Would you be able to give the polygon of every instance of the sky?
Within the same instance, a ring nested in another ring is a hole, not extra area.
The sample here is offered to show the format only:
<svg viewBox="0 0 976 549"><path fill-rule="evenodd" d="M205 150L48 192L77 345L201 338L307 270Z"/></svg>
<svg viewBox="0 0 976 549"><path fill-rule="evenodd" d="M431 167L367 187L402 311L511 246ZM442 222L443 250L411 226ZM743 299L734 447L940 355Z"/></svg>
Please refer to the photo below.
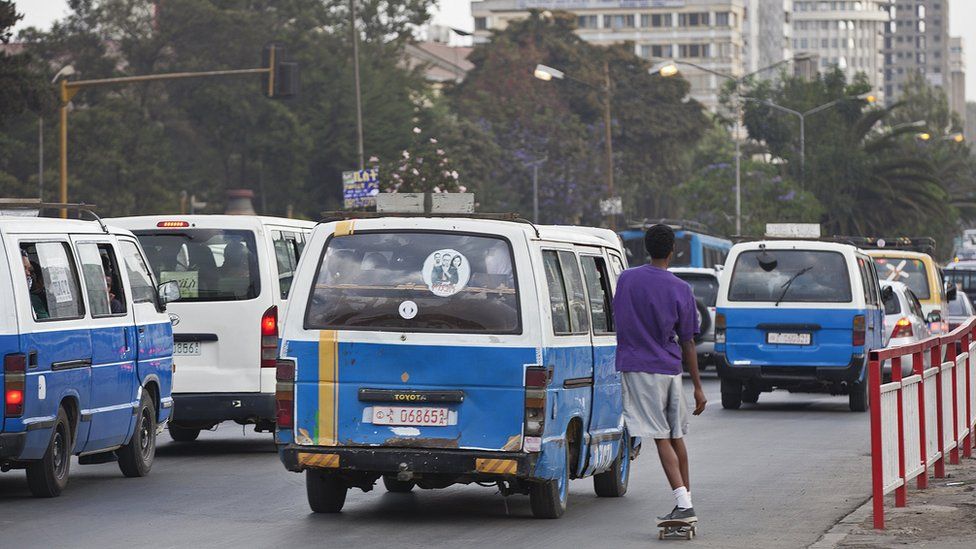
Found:
<svg viewBox="0 0 976 549"><path fill-rule="evenodd" d="M967 100L976 101L976 23L976 0L949 0L950 26L950 35L963 37L967 50ZM18 27L34 26L47 29L53 21L63 16L67 10L67 0L16 0L17 10L26 15ZM434 16L435 23L470 31L473 30L473 21L470 12L470 0L439 0Z"/></svg>

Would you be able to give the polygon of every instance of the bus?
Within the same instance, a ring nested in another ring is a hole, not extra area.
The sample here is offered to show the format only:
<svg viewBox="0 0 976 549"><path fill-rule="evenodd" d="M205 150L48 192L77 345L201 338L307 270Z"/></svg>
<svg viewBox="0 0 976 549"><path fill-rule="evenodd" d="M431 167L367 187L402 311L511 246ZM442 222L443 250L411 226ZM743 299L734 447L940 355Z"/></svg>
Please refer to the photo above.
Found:
<svg viewBox="0 0 976 549"><path fill-rule="evenodd" d="M671 267L686 267L713 268L724 263L732 244L730 240L708 234L704 226L694 222L661 220L660 223L670 225L675 231L676 241ZM649 258L644 246L644 236L646 229L656 223L650 222L630 226L618 233L623 242L629 264L633 266L638 266L647 263Z"/></svg>

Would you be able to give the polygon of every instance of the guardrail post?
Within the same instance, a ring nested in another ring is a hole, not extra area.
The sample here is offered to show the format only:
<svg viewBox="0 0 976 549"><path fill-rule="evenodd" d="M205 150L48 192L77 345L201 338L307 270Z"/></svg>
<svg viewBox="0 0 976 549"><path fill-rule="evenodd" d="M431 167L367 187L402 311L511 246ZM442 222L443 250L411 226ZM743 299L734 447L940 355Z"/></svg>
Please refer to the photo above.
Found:
<svg viewBox="0 0 976 549"><path fill-rule="evenodd" d="M969 458L972 457L972 423L971 398L972 385L970 365L972 358L969 353L970 349L971 335L970 331L963 334L962 343L963 349L967 354L964 373L965 377L965 424L967 431L961 443L962 445L963 457Z"/></svg>
<svg viewBox="0 0 976 549"><path fill-rule="evenodd" d="M937 446L939 455L934 464L934 474L935 478L945 478L944 428L943 421L942 404L943 400L942 387L942 368L943 358L941 339L940 342L930 350L930 362L931 366L936 367L937 371L934 379L936 384L936 399L935 406L937 435Z"/></svg>
<svg viewBox="0 0 976 549"><path fill-rule="evenodd" d="M923 470L917 478L917 489L928 489L928 454L926 432L925 397L924 360L923 351L914 352L912 356L913 362L913 374L920 376L920 378L917 389L918 394L919 422L920 457Z"/></svg>
<svg viewBox="0 0 976 549"><path fill-rule="evenodd" d="M958 349L959 341L950 341L948 349L948 361L952 362L951 376L952 408L952 428L954 447L950 450L949 461L951 465L959 465L959 443L958 420L959 409L958 396L958 369L957 365Z"/></svg>
<svg viewBox="0 0 976 549"><path fill-rule="evenodd" d="M906 507L906 502L907 488L905 480L906 476L905 449L903 405L903 395L901 363L903 357L898 356L891 358L891 381L900 385L896 393L897 413L898 467L899 478L903 481L901 486L895 489L895 503L896 507Z"/></svg>
<svg viewBox="0 0 976 549"><path fill-rule="evenodd" d="M868 372L870 408L871 452L872 467L873 525L875 529L884 529L884 484L882 435L881 426L881 367L876 351L871 351L869 357Z"/></svg>

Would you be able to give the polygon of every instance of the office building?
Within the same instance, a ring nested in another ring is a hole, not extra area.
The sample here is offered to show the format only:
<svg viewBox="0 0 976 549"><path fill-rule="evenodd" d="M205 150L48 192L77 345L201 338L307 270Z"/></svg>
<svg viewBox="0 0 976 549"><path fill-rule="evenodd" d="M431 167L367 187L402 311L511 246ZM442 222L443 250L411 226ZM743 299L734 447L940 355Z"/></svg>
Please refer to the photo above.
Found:
<svg viewBox="0 0 976 549"><path fill-rule="evenodd" d="M746 71L751 73L793 57L792 44L792 22L793 0L746 0L744 24L743 28Z"/></svg>
<svg viewBox="0 0 976 549"><path fill-rule="evenodd" d="M948 61L949 77L948 96L950 108L965 122L967 114L966 107L966 67L964 41L962 37L949 37ZM972 138L971 134L966 136Z"/></svg>
<svg viewBox="0 0 976 549"><path fill-rule="evenodd" d="M792 45L795 54L811 54L819 57L820 71L836 66L844 71L850 80L858 73L864 73L876 93L883 95L885 88L884 58L882 54L886 29L890 21L890 2L886 0L829 1L821 0L794 0L792 17L793 29Z"/></svg>
<svg viewBox="0 0 976 549"><path fill-rule="evenodd" d="M504 29L510 21L527 17L530 9L549 10L564 10L574 13L578 19L578 35L587 41L601 46L628 41L634 43L635 53L650 60L676 59L691 62L715 71L737 77L747 72L750 64L745 60L743 30L746 7L752 0L475 0L471 5L475 26L475 41L489 40L491 29ZM717 109L719 91L724 78L686 67L681 67L682 74L691 82L691 95L712 110ZM758 0L763 5L769 0Z"/></svg>
<svg viewBox="0 0 976 549"><path fill-rule="evenodd" d="M920 75L931 85L943 88L947 94L951 93L951 76L949 70L949 0L895 0L891 5L891 21L885 37L885 89L887 102L891 103L899 99L906 84L914 73Z"/></svg>

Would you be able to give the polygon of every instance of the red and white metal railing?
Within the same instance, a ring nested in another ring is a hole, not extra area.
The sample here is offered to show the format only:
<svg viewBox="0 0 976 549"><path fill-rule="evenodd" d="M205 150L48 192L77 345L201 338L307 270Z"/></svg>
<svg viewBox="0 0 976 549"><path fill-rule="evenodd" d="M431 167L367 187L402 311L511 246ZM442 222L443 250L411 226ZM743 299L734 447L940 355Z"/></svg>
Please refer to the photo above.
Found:
<svg viewBox="0 0 976 549"><path fill-rule="evenodd" d="M868 368L870 407L874 528L884 528L884 496L894 491L896 507L906 506L907 484L915 478L919 489L927 488L930 469L935 478L945 478L945 463L958 464L960 456L971 457L974 443L973 429L976 425L976 354L976 316L948 334L931 338L915 344L887 348L870 352ZM891 365L891 380L882 384L882 366L887 360ZM911 361L911 374L903 378L902 365L905 360Z"/></svg>

